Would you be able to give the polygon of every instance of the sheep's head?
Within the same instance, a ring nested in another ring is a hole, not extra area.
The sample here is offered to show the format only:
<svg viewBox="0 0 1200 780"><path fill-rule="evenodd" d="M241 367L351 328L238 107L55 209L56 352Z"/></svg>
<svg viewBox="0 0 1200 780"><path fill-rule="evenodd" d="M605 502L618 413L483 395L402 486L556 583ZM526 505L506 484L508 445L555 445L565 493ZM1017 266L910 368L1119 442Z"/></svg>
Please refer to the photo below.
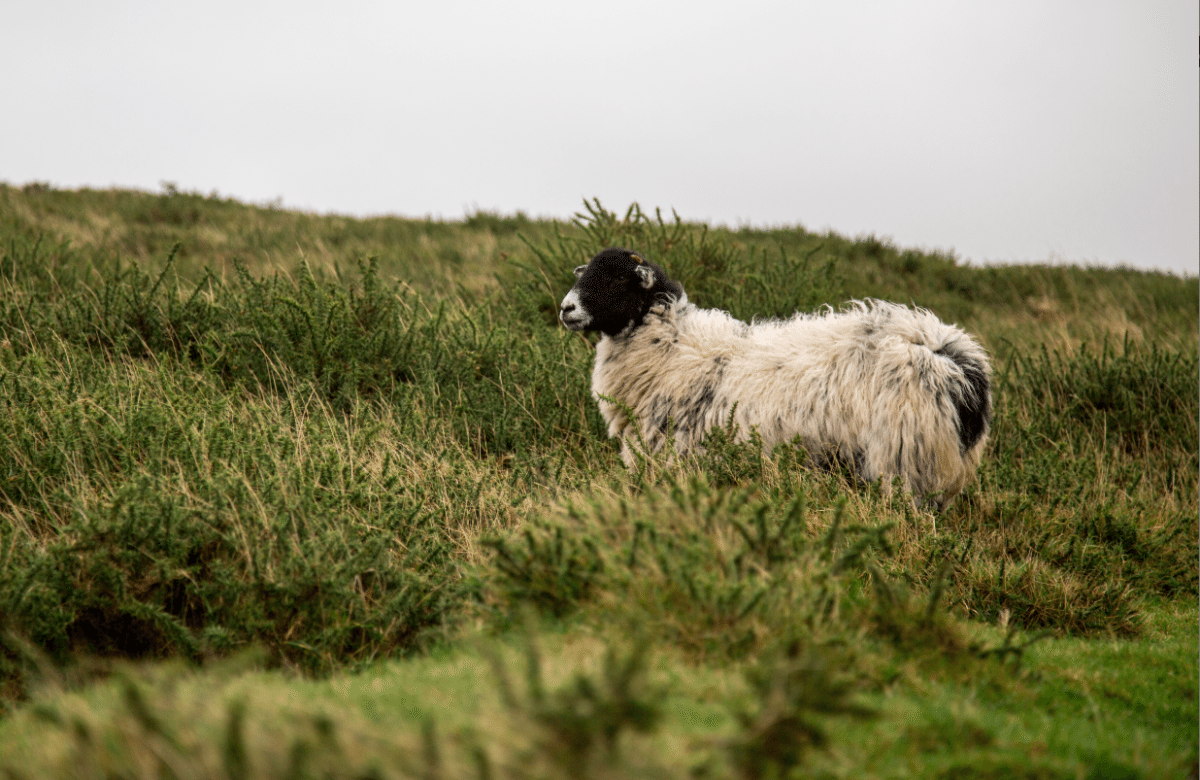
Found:
<svg viewBox="0 0 1200 780"><path fill-rule="evenodd" d="M599 331L613 337L628 328L640 325L653 304L686 297L682 286L668 277L662 268L648 261L637 253L622 248L608 248L596 255L588 264L575 269L576 282L561 302L559 318L569 330Z"/></svg>

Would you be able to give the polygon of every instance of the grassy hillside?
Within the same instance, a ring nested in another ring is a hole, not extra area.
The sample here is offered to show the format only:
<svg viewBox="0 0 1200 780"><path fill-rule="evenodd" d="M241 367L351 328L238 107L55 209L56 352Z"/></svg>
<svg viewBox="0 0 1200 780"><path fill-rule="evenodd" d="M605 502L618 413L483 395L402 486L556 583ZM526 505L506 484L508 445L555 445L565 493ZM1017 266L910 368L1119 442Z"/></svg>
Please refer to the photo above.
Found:
<svg viewBox="0 0 1200 780"><path fill-rule="evenodd" d="M0 186L0 767L10 776L183 777L1170 777L1197 773L1198 280L1122 269L964 266L950 256L795 228L730 231L591 202L570 224L480 213L459 222L308 215L183 192L65 191ZM994 357L997 417L979 480L936 517L843 474L808 470L790 447L764 453L716 430L701 458L627 472L588 389L594 340L557 327L556 312L574 266L614 243L645 251L685 284L692 300L746 317L780 316L867 295L921 305L977 334Z"/></svg>

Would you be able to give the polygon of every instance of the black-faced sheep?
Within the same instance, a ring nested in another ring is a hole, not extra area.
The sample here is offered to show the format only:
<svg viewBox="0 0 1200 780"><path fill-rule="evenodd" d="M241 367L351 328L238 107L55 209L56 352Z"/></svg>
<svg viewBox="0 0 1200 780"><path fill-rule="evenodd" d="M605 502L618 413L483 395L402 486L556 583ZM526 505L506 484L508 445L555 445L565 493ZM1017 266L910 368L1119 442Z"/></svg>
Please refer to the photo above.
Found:
<svg viewBox="0 0 1200 780"><path fill-rule="evenodd" d="M721 311L700 309L690 303L682 286L636 252L610 247L576 270L577 281L562 301L559 318L569 330L600 331L591 386L612 437L621 437L623 460L632 467L638 434L652 452L660 449L671 432L680 455L697 446L710 428L727 424L731 410L741 437L756 428L766 448L798 439L818 463L843 462L868 481L898 477L915 498L940 503L960 491L973 476L986 441L991 414L990 368L985 352L971 336L924 310L879 301L851 302L842 310L746 324Z"/></svg>

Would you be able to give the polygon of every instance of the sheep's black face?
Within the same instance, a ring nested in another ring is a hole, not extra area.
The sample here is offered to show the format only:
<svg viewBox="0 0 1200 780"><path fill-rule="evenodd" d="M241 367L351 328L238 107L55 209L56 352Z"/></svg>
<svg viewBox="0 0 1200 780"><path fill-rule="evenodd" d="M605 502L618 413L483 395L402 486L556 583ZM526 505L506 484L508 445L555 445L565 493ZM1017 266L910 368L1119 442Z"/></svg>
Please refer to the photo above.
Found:
<svg viewBox="0 0 1200 780"><path fill-rule="evenodd" d="M613 337L631 326L639 326L656 299L681 298L685 292L680 284L668 278L662 268L647 261L638 254L621 248L609 248L599 253L586 265L575 269L577 281L562 301L559 318L569 330L599 331Z"/></svg>

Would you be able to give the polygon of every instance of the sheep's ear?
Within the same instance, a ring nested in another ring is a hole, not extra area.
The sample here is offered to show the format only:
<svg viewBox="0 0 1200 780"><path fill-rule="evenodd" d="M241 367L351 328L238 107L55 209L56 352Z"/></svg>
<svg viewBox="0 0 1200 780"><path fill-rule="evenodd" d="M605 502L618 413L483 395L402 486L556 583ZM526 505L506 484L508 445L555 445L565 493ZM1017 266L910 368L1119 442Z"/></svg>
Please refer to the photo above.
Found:
<svg viewBox="0 0 1200 780"><path fill-rule="evenodd" d="M579 265L574 270L574 275L577 279L581 277L586 269L588 265Z"/></svg>
<svg viewBox="0 0 1200 780"><path fill-rule="evenodd" d="M648 290L652 288L656 282L654 271L649 267L645 265L637 265L634 270L640 280L641 287Z"/></svg>

